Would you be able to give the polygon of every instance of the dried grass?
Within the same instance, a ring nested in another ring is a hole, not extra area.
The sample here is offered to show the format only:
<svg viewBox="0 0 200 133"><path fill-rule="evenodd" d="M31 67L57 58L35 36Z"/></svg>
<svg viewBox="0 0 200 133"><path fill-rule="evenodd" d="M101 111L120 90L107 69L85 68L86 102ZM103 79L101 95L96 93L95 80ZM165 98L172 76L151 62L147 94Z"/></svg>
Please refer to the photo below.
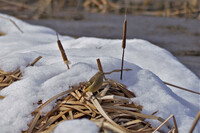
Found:
<svg viewBox="0 0 200 133"><path fill-rule="evenodd" d="M14 71L9 73L3 72L5 71L0 70L0 90L1 90L8 86L14 82L20 80L20 79L22 76L22 74L19 68ZM35 59L32 63L27 66L27 67L29 66L33 66L38 60L42 58L40 55L39 57Z"/></svg>
<svg viewBox="0 0 200 133"><path fill-rule="evenodd" d="M67 120L86 118L94 122L99 128L99 132L104 132L108 131L121 133L128 132L139 133L152 132L156 129L151 126L152 125L144 120L147 119L154 119L159 121L164 122L165 120L159 117L153 115L149 115L141 113L142 109L142 105L137 105L130 99L135 97L134 93L127 90L125 85L110 79L104 81L101 88L98 92L92 93L93 92L88 92L80 99L81 96L89 82L83 82L76 86L72 86L72 89L61 93L53 97L43 104L32 113L35 116L29 126L29 129L25 132L29 133L44 132L49 132L53 131L56 126L61 122ZM55 100L57 105L49 112L42 115L40 114L40 110L46 106L46 105ZM165 123L169 128L169 123Z"/></svg>

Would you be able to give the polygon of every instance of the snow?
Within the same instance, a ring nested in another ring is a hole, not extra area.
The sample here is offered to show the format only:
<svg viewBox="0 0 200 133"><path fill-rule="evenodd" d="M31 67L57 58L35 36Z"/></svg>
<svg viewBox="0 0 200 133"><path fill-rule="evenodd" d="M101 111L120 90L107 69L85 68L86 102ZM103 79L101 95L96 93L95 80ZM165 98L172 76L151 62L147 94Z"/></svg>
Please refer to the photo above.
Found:
<svg viewBox="0 0 200 133"><path fill-rule="evenodd" d="M19 133L23 130L27 129L29 124L32 119L31 112L39 106L36 103L40 100L44 102L57 94L70 88L70 86L80 82L89 80L98 70L96 62L96 58L100 58L104 71L107 72L120 68L122 51L121 44L121 40L116 40L95 38L83 37L76 39L66 36L59 36L70 62L70 70L68 70L62 59L61 55L56 42L57 40L55 31L46 27L30 25L13 17L2 14L0 15L12 19L24 32L23 34L9 21L0 17L0 31L7 34L4 36L0 36L0 69L9 72L13 71L18 68L23 72L23 78L0 91L0 94L6 97L0 101L0 133ZM197 113L200 109L199 101L200 96L165 85L162 81L164 81L199 92L200 90L200 79L176 59L171 53L144 40L136 39L128 39L125 51L125 59L124 68L129 68L133 71L124 72L123 81L119 79L121 73L114 73L106 77L114 79L126 85L128 89L134 92L137 96L133 101L144 106L142 113L151 114L158 110L159 112L155 115L165 119L174 113L179 128L179 132L188 132L194 120ZM90 121L83 119L63 122L59 124L54 133L71 131L75 133L81 131L94 132L98 132L97 127ZM44 57L32 67L25 67L39 56ZM45 112L50 110L54 104L50 103L43 111ZM156 127L161 123L153 120L148 120ZM199 122L194 133L197 133L200 128ZM74 130L72 125L79 125ZM171 125L174 122L170 121ZM88 124L90 127L86 128Z"/></svg>
<svg viewBox="0 0 200 133"><path fill-rule="evenodd" d="M98 127L91 121L87 119L83 119L79 120L77 119L75 120L71 120L65 121L61 123L55 128L54 133L66 133L66 131L70 133L98 133ZM77 128L78 127L80 128Z"/></svg>

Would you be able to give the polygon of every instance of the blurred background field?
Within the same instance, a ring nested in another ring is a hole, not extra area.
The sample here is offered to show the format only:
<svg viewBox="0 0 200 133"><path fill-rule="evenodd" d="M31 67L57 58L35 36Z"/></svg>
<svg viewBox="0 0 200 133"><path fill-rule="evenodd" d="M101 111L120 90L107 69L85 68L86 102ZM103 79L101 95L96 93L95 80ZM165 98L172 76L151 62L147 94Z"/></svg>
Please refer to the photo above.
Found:
<svg viewBox="0 0 200 133"><path fill-rule="evenodd" d="M138 38L147 40L170 51L174 55L186 66L198 76L200 76L200 9L200 4L199 0L0 0L0 12L11 15L24 20L29 23L34 24L47 26L57 30L60 34L67 35L74 37L88 36L89 37L98 37L110 39L122 39L122 27L124 16L124 9L127 8L127 13L128 27L127 38Z"/></svg>

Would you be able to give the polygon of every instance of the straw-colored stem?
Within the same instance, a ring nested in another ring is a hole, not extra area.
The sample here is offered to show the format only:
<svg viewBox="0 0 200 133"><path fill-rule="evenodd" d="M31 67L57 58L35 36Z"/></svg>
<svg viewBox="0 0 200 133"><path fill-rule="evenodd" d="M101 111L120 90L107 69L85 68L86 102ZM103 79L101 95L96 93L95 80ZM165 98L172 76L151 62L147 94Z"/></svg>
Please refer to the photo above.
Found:
<svg viewBox="0 0 200 133"><path fill-rule="evenodd" d="M160 129L166 122L167 124L167 120L168 121L175 115L172 115L168 117L160 126L156 128L153 132L154 133Z"/></svg>
<svg viewBox="0 0 200 133"><path fill-rule="evenodd" d="M178 128L175 117L173 114L173 120L175 128L175 133L178 133Z"/></svg>
<svg viewBox="0 0 200 133"><path fill-rule="evenodd" d="M182 87L177 86L166 82L164 80L163 82L164 84L177 88L182 90L190 92L196 94L200 95L200 93L198 92L193 91L188 89L186 89Z"/></svg>
<svg viewBox="0 0 200 133"><path fill-rule="evenodd" d="M189 132L190 133L192 133L196 126L200 118L200 111L199 111L195 119L194 123L193 123L191 128Z"/></svg>

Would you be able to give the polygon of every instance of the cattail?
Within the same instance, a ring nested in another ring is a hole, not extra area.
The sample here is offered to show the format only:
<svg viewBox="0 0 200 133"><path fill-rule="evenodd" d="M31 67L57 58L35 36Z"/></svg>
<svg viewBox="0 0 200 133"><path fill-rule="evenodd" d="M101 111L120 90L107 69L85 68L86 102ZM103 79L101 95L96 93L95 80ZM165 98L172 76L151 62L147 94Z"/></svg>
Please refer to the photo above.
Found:
<svg viewBox="0 0 200 133"><path fill-rule="evenodd" d="M125 12L125 17L123 25L123 34L122 47L123 51L122 56L121 71L120 79L122 80L123 72L124 56L126 45L126 39L127 25L126 14L126 10Z"/></svg>
<svg viewBox="0 0 200 133"><path fill-rule="evenodd" d="M70 69L69 66L68 62L69 64L69 62L66 55L61 42L59 39L58 34L56 31L57 37L57 43L62 56L64 62L67 66L69 70Z"/></svg>
<svg viewBox="0 0 200 133"><path fill-rule="evenodd" d="M98 57L97 62L97 64L100 72L103 72L103 70L100 59Z"/></svg>

